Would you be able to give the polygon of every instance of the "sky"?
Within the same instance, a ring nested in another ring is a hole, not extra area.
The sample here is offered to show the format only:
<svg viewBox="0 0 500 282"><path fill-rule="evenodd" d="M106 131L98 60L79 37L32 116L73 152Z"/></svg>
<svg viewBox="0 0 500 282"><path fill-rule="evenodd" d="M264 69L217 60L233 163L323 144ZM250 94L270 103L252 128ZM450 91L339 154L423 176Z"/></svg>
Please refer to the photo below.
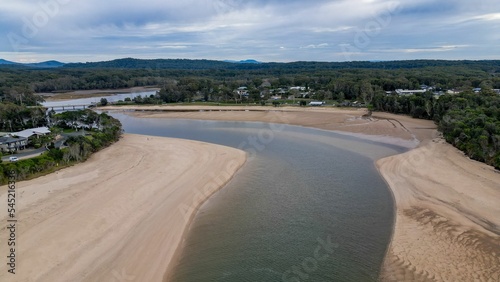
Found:
<svg viewBox="0 0 500 282"><path fill-rule="evenodd" d="M37 62L49 60L57 60L63 62L90 62L129 57L145 59L168 58L235 60L253 59L264 62L392 60L431 59L463 60L500 59L500 0L290 0L286 1L270 0L134 0L18 0L14 1L0 0L0 58L18 62Z"/></svg>

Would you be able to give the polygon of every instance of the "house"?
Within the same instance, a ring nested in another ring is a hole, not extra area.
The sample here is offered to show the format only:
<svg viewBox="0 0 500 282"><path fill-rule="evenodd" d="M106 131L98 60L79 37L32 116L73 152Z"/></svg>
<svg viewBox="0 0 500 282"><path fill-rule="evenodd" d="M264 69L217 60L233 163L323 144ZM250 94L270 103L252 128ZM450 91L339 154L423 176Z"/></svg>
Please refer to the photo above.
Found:
<svg viewBox="0 0 500 282"><path fill-rule="evenodd" d="M396 93L399 95L412 95L422 93L424 93L428 91L423 89L417 90L410 90L396 89Z"/></svg>
<svg viewBox="0 0 500 282"><path fill-rule="evenodd" d="M316 101L312 101L308 104L311 106L321 106L325 104L324 102Z"/></svg>
<svg viewBox="0 0 500 282"><path fill-rule="evenodd" d="M236 93L241 97L245 96L245 97L249 95L247 87L242 86L235 90Z"/></svg>
<svg viewBox="0 0 500 282"><path fill-rule="evenodd" d="M24 138L28 138L34 135L38 136L42 136L47 135L51 133L49 129L46 127L38 127L40 128L35 128L27 129L22 131L11 133L12 136L22 137Z"/></svg>
<svg viewBox="0 0 500 282"><path fill-rule="evenodd" d="M421 86L420 84L420 89L422 90L431 91L435 88L434 87L428 86L424 84L422 84Z"/></svg>
<svg viewBox="0 0 500 282"><path fill-rule="evenodd" d="M289 90L306 91L306 87L298 86L292 86L294 87L289 87Z"/></svg>
<svg viewBox="0 0 500 282"><path fill-rule="evenodd" d="M0 137L0 151L7 152L11 152L24 149L27 145L28 141L28 138L22 137L15 137L7 135L7 136Z"/></svg>

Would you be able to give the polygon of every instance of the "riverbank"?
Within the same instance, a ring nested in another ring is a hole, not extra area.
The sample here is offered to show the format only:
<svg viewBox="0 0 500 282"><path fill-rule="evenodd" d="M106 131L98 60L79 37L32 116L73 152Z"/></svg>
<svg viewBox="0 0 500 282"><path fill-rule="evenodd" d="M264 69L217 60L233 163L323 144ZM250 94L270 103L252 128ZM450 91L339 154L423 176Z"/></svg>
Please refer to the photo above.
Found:
<svg viewBox="0 0 500 282"><path fill-rule="evenodd" d="M134 116L148 118L170 118L212 120L247 121L251 121L271 123L279 123L309 127L317 128L327 130L336 130L356 134L362 134L365 136L384 136L409 141L417 141L415 134L402 126L402 124L394 121L389 118L380 118L376 119L368 117L362 117L367 113L365 109L346 109L327 107L279 107L245 106L168 106L110 106L98 108L101 110L134 111L129 113ZM431 121L416 120L408 126L414 126L415 131L421 131L430 127L435 128ZM385 140L388 142L396 140Z"/></svg>
<svg viewBox="0 0 500 282"><path fill-rule="evenodd" d="M440 139L424 140L421 146L406 153L382 159L377 162L377 166L393 191L397 209L396 221L392 240L382 270L381 281L500 281L500 173L489 166L469 159L461 152Z"/></svg>
<svg viewBox="0 0 500 282"><path fill-rule="evenodd" d="M406 153L377 161L377 166L391 189L395 198L396 216L393 237L382 270L381 281L498 281L500 273L500 210L498 204L500 200L500 174L491 167L469 159L456 149L440 138L433 122L384 113L375 113L370 117L363 117L365 110L343 110L328 108L297 108L241 107L229 108L181 106L177 107L153 106L151 107L127 107L127 110L140 109L130 114L141 117L273 122L305 126L329 130L337 130L371 137L383 135L378 141L396 143L393 138L400 140L415 141L414 149ZM108 110L125 108L108 107Z"/></svg>
<svg viewBox="0 0 500 282"><path fill-rule="evenodd" d="M88 161L46 176L16 184L16 207L18 219L16 231L16 276L7 272L6 263L0 264L0 281L35 281L111 281L118 280L143 281L161 281L189 223L201 203L224 185L243 164L246 158L244 151L222 146L186 140L125 134L123 138L112 146L93 155ZM7 187L3 185L0 189L0 202L7 203ZM9 235L4 227L0 232L1 241L6 242ZM1 244L0 254L7 254L7 244ZM6 223L7 215L2 212L2 221ZM209 179L211 174L218 179Z"/></svg>

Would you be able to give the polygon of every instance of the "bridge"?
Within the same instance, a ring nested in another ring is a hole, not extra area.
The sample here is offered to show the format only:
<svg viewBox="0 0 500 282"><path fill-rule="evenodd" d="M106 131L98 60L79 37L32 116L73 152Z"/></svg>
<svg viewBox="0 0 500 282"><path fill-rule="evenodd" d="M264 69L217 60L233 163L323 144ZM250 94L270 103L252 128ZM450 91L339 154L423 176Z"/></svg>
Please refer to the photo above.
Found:
<svg viewBox="0 0 500 282"><path fill-rule="evenodd" d="M46 107L48 109L56 111L59 110L65 111L66 110L74 110L85 109L91 107L95 107L95 105L89 104L73 104L69 105L61 105L47 106L43 106Z"/></svg>
<svg viewBox="0 0 500 282"><path fill-rule="evenodd" d="M77 104L57 105L51 105L33 106L29 106L26 108L34 108L41 107L49 109L47 110L61 111L74 110L78 110L95 107L96 106L95 103L91 103L93 104Z"/></svg>

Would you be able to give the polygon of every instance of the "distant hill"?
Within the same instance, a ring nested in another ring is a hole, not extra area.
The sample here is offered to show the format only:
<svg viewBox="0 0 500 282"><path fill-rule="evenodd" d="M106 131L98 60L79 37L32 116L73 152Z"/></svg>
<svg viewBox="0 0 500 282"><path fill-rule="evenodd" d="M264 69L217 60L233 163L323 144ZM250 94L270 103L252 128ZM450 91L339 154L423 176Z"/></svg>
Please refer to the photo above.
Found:
<svg viewBox="0 0 500 282"><path fill-rule="evenodd" d="M249 64L259 64L263 63L252 59L248 59L246 60L235 61L233 60L224 60L224 62L234 63Z"/></svg>
<svg viewBox="0 0 500 282"><path fill-rule="evenodd" d="M10 65L22 67L22 66L26 67L41 68L56 68L65 65L65 63L63 63L53 60L43 62L35 63L19 63L6 60L2 59L0 59L0 65Z"/></svg>
<svg viewBox="0 0 500 282"><path fill-rule="evenodd" d="M179 59L152 59L148 60L144 59L125 58L108 61L80 63L71 63L64 66L66 68L109 68L132 69L170 69L193 70L220 69L227 69L234 68L235 64L228 62L212 60L201 60Z"/></svg>
<svg viewBox="0 0 500 282"><path fill-rule="evenodd" d="M281 70L291 73L309 71L344 69L412 69L434 67L448 67L452 66L479 69L490 72L500 72L500 60L487 60L479 61L463 60L459 61L439 60L419 60L397 61L380 61L326 62L302 61L286 63L276 63L274 62L264 63L253 60L234 61L201 60L179 59L150 59L146 60L142 59L126 58L100 62L76 63L65 64L63 68L105 68L128 69L147 69L156 70L160 69L181 70Z"/></svg>
<svg viewBox="0 0 500 282"><path fill-rule="evenodd" d="M52 60L43 62L36 63L26 64L27 66L43 68L49 68L60 67L65 65L65 63L62 63L58 61Z"/></svg>
<svg viewBox="0 0 500 282"><path fill-rule="evenodd" d="M9 61L2 59L0 59L0 65L6 65L17 64L17 63Z"/></svg>
<svg viewBox="0 0 500 282"><path fill-rule="evenodd" d="M272 71L288 73L294 73L327 70L352 69L383 69L387 70L402 69L413 69L435 67L463 67L471 69L476 69L493 73L500 73L500 60L487 60L479 61L463 60L459 61L439 60L419 60L397 61L364 61L342 62L325 62L303 61L284 63L277 63L271 62L265 63L250 59L238 61L232 61L177 59L144 59L124 58L108 61L80 63L70 63L66 64L53 60L44 62L24 64L0 59L0 65L3 68L15 67L22 68L71 68L116 69L138 69L161 70L183 70L190 71L197 70L208 71L215 70L222 71L241 70Z"/></svg>

